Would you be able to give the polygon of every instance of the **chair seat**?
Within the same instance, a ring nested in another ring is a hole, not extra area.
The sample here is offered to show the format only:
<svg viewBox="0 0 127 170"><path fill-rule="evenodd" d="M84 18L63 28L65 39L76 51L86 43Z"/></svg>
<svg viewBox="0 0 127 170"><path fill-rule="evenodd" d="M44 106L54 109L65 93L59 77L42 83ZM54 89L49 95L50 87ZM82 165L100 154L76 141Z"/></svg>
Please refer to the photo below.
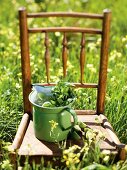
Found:
<svg viewBox="0 0 127 170"><path fill-rule="evenodd" d="M36 155L49 156L61 156L61 150L58 145L57 143L53 143L40 140L37 139L34 134L33 123L33 122L31 119L30 121L27 129L20 147L18 151L18 154L21 155L27 155L32 156ZM91 129L96 129L100 131L104 134L105 138L104 140L100 142L100 149L102 150L106 149L111 151L112 152L117 153L117 150L116 145L115 145L113 140L109 134L106 128L103 127L103 121L99 115L95 115L91 114L85 115L83 113L80 115L78 115L78 120L80 120L86 123L88 127L93 128ZM83 142L82 140L74 141L68 140L67 142L69 146L69 143L77 144L81 146L81 147L83 146Z"/></svg>
<svg viewBox="0 0 127 170"><path fill-rule="evenodd" d="M40 163L40 162L43 156L46 164L47 161L51 161L55 164L57 165L60 163L53 162L53 158L60 158L62 155L62 148L61 150L57 143L48 142L40 140L39 140L35 137L33 125L33 121L29 119L29 116L26 112L23 117L17 132L16 136L12 145L13 150L17 150L17 152L20 158L21 165L23 165L25 160L26 156L29 156L29 162L33 163L33 159L36 163ZM89 128L96 129L100 131L104 134L105 138L105 139L100 141L100 146L99 146L101 150L110 150L113 155L118 155L119 151L119 146L121 146L121 144L118 138L114 132L110 124L105 116L101 114L97 115L95 111L91 110L90 111L84 110L76 110L77 115L79 120L85 123ZM72 145L75 144L81 147L83 147L84 144L82 139L74 141L75 140L67 140L67 147Z"/></svg>

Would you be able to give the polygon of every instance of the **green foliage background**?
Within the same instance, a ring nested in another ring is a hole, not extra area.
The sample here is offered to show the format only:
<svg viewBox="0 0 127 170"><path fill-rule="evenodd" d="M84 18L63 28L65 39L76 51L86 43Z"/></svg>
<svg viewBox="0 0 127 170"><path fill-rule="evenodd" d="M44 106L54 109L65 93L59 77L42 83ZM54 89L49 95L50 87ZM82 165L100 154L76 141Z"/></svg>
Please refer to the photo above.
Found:
<svg viewBox="0 0 127 170"><path fill-rule="evenodd" d="M1 95L0 104L0 138L5 141L12 141L14 136L20 120L23 113L22 94L21 70L20 59L19 35L18 16L18 7L25 6L29 12L44 11L71 11L97 13L102 13L103 9L107 8L112 10L112 18L110 40L109 62L106 101L105 113L109 119L119 137L122 142L127 142L127 99L127 23L127 14L126 10L127 2L126 0L86 0L76 0L78 1L70 0L36 0L34 3L34 0L0 0L0 65L0 97ZM33 36L31 39L32 52L31 58L33 70L32 71L33 81L44 81L45 77L41 73L43 66L39 71L38 66L42 65L41 57L43 56L44 50L39 51L41 47L35 48L36 43L39 45L43 38ZM73 73L72 81L75 80L77 81L78 67L80 67L76 64L78 58L73 60L73 55L77 56L78 52L75 54L73 50L73 44L69 44L71 49L71 53L70 57L73 61L72 63L70 59L70 66L76 65L77 69ZM57 41L57 37L62 39L61 35L56 35L55 37L51 37L54 39L58 46L55 50L55 54L51 62L55 61L54 57L60 55L61 49L59 46L60 42ZM88 48L90 52L90 56L96 53L97 47L93 45L94 40ZM56 81L55 70L57 68L61 76L61 70L54 65L51 71L52 75L51 79ZM94 70L94 63L93 59L88 59L87 63L88 69ZM94 80L94 73L91 76L89 75L91 82ZM84 93L84 97L88 98L87 93ZM52 39L51 41L52 46L54 46ZM59 59L57 59L58 64L59 66ZM91 92L88 93L92 96ZM36 56L39 56L37 60ZM41 76L36 76L39 74ZM35 61L35 64L32 63ZM57 24L57 22L53 24Z"/></svg>

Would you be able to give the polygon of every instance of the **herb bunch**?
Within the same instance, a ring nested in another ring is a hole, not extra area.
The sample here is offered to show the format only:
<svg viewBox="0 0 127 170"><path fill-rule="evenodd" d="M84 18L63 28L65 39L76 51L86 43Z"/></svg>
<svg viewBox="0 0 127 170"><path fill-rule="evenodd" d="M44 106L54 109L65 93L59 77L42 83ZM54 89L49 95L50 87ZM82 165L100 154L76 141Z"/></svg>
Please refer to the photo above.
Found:
<svg viewBox="0 0 127 170"><path fill-rule="evenodd" d="M59 81L56 86L52 89L52 94L51 101L50 101L52 105L56 106L56 107L69 105L70 104L76 99L76 92L74 87L75 86L67 82L61 81Z"/></svg>

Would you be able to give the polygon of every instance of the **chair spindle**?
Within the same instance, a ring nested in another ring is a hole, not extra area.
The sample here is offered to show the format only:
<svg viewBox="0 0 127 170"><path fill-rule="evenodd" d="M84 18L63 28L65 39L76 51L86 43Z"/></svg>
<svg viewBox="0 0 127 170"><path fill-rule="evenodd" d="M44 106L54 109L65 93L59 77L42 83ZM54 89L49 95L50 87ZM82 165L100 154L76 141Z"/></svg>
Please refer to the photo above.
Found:
<svg viewBox="0 0 127 170"><path fill-rule="evenodd" d="M62 55L63 69L63 77L66 77L67 61L67 41L66 34L64 31L63 43L62 41L63 48Z"/></svg>
<svg viewBox="0 0 127 170"><path fill-rule="evenodd" d="M82 84L83 82L84 72L85 58L85 37L84 33L82 33L81 44L80 58L80 68L81 78L80 82L81 81Z"/></svg>
<svg viewBox="0 0 127 170"><path fill-rule="evenodd" d="M50 75L49 71L50 65L50 61L49 48L49 41L47 32L45 32L45 43L44 41L45 49L45 61L46 69L47 83L49 83Z"/></svg>

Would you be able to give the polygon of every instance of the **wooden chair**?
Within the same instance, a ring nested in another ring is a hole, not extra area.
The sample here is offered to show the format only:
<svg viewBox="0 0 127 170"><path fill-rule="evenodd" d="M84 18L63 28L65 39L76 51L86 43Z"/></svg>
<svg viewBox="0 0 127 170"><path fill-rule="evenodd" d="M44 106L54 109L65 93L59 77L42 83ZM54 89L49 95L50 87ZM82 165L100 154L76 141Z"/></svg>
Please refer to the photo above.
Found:
<svg viewBox="0 0 127 170"><path fill-rule="evenodd" d="M125 154L124 153L124 145L120 142L107 119L104 115L104 106L106 90L107 69L108 59L109 37L111 14L110 10L104 10L102 14L93 14L70 12L55 12L31 13L27 13L25 8L19 8L20 33L21 57L22 72L23 92L24 114L18 129L17 133L13 142L12 146L15 151L17 150L18 155L23 159L25 155L29 155L30 159L39 162L42 156L47 160L52 160L53 157L57 157L61 156L61 151L57 144L38 140L34 134L32 118L32 108L30 103L28 99L28 96L31 91L31 74L30 67L29 44L29 34L40 33L45 34L45 59L47 82L45 85L53 85L50 81L50 73L49 68L50 64L49 49L48 33L53 32L60 32L64 34L63 43L62 55L63 69L63 76L66 77L67 73L67 40L66 35L71 32L72 33L78 33L82 36L81 40L80 61L80 83L74 83L77 87L88 88L97 88L97 99L96 110L76 110L78 117L78 119L84 121L88 126L92 128L99 129L106 135L106 139L101 143L100 147L102 150L107 149L116 154L118 154L121 159L124 159ZM100 58L99 71L98 82L97 84L93 83L84 83L83 79L84 75L85 59L85 35L89 34L99 34L101 37L101 43ZM51 27L29 28L27 20L31 18L48 18L50 17L63 17L68 18L66 17L79 18L87 18L90 20L97 20L103 23L101 29L92 28L76 27ZM97 117L101 122L99 126L95 120Z"/></svg>

